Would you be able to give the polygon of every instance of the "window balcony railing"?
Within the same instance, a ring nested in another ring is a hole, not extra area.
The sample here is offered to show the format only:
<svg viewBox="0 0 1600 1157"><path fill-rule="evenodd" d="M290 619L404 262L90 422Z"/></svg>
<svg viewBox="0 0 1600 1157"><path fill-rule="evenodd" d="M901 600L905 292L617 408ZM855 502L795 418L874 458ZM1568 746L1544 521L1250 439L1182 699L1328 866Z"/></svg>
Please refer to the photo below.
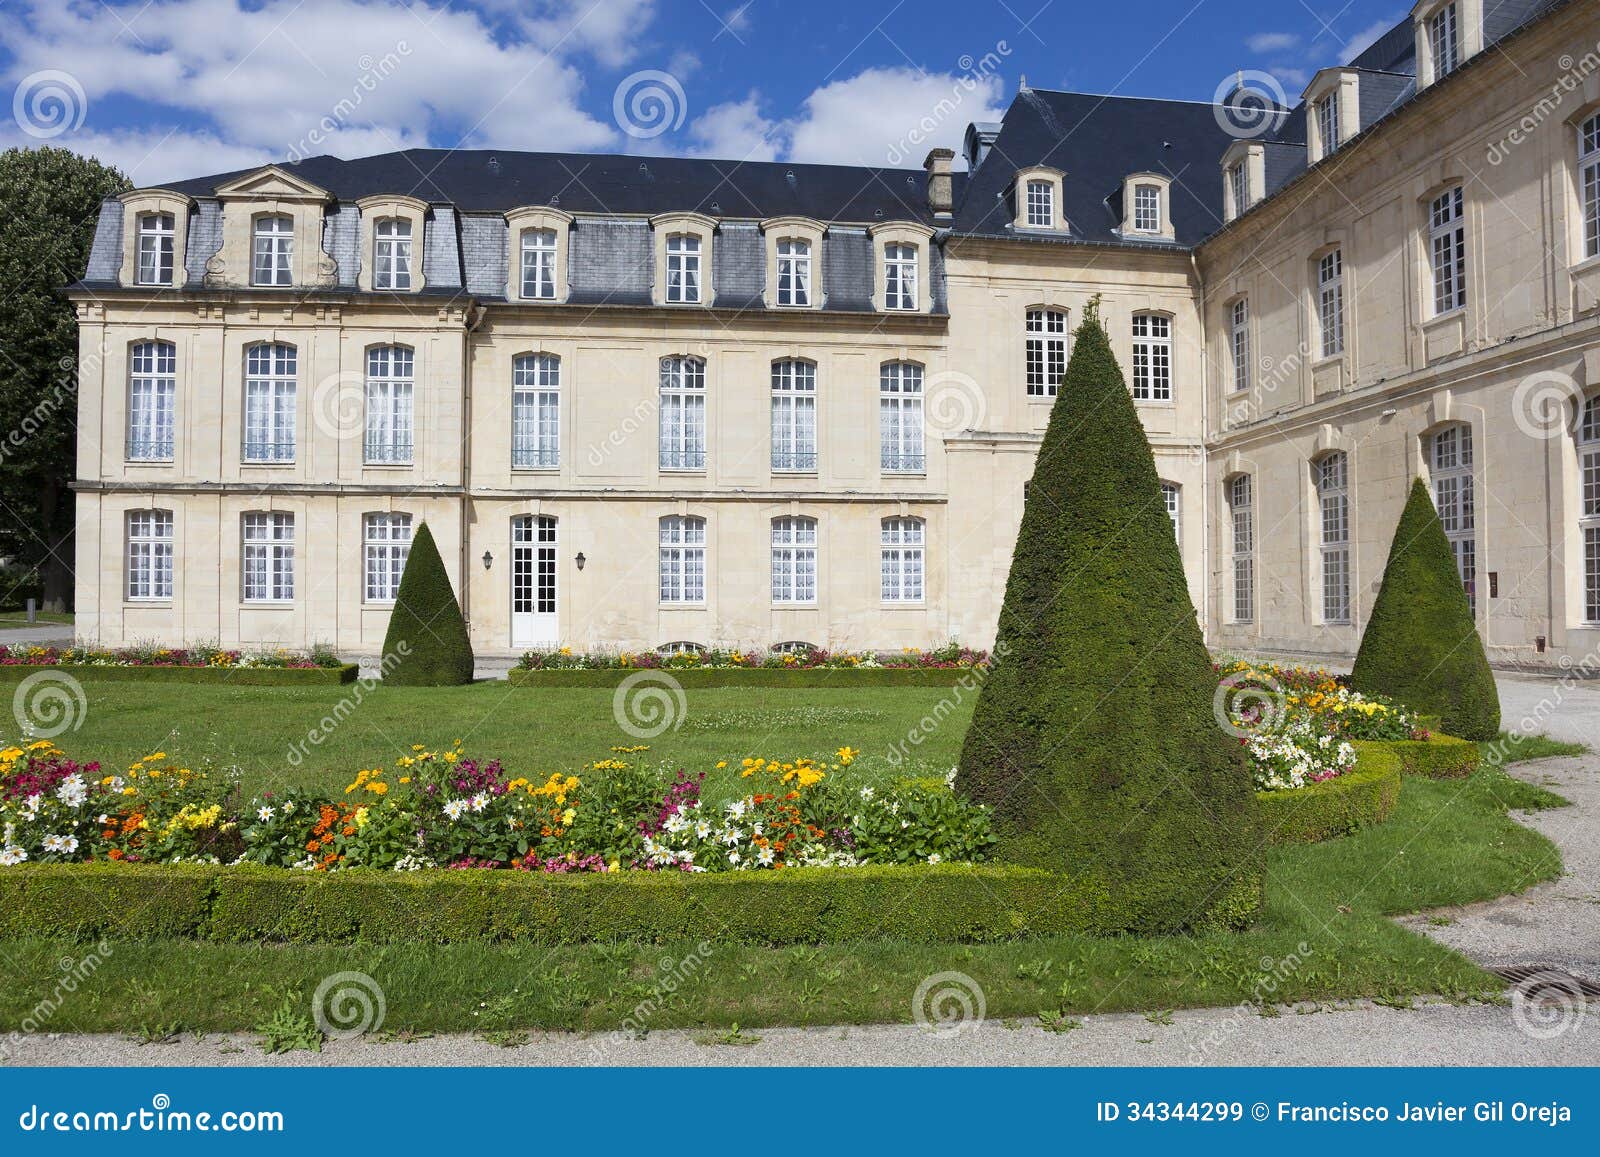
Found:
<svg viewBox="0 0 1600 1157"><path fill-rule="evenodd" d="M380 439L368 437L365 442L365 460L367 464L388 464L408 465L413 462L413 444L411 440L387 439Z"/></svg>
<svg viewBox="0 0 1600 1157"><path fill-rule="evenodd" d="M171 462L174 457L174 442L171 438L161 439L153 439L138 437L129 437L126 444L126 458L131 461L160 462Z"/></svg>
<svg viewBox="0 0 1600 1157"><path fill-rule="evenodd" d="M705 470L705 452L701 450L673 450L661 449L660 454L660 470Z"/></svg>
<svg viewBox="0 0 1600 1157"><path fill-rule="evenodd" d="M886 452L881 455L881 468L884 472L895 473L925 473L925 454L897 453L890 453Z"/></svg>
<svg viewBox="0 0 1600 1157"><path fill-rule="evenodd" d="M814 450L804 451L782 451L774 450L772 457L772 469L776 471L814 473L817 468L817 455Z"/></svg>
<svg viewBox="0 0 1600 1157"><path fill-rule="evenodd" d="M295 442L245 441L243 448L243 460L250 463L289 463L295 460Z"/></svg>
<svg viewBox="0 0 1600 1157"><path fill-rule="evenodd" d="M559 453L556 448L529 443L514 443L512 451L512 464L514 468L526 469L555 468L559 467Z"/></svg>

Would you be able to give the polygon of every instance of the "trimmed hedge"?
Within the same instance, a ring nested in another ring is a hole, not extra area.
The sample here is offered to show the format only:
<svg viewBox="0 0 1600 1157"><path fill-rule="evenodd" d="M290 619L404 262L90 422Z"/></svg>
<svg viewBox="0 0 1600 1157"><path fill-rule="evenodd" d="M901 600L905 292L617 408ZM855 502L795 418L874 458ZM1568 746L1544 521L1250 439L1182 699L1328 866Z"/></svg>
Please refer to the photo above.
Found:
<svg viewBox="0 0 1600 1157"><path fill-rule="evenodd" d="M1296 790L1256 793L1256 805L1266 840L1273 845L1311 843L1341 836L1387 821L1397 803L1401 785L1401 759L1383 743L1357 743L1358 759L1355 771Z"/></svg>
<svg viewBox="0 0 1600 1157"><path fill-rule="evenodd" d="M703 668L533 669L516 668L509 672L507 681L516 686L571 688L615 688L625 679L642 671L659 671L685 688L777 687L798 688L952 687L969 677L976 684L987 676L987 668L962 668L816 668L806 669L750 668L707 669Z"/></svg>
<svg viewBox="0 0 1600 1157"><path fill-rule="evenodd" d="M1475 742L1443 734L1434 734L1427 740L1386 741L1380 745L1398 757L1403 773L1431 778L1464 778L1470 776L1479 766L1482 756L1481 747Z"/></svg>
<svg viewBox="0 0 1600 1157"><path fill-rule="evenodd" d="M303 668L237 667L125 666L58 664L41 665L21 664L0 665L0 680L15 671L20 677L43 671L64 671L80 681L166 682L225 683L253 686L302 686L352 683L358 678L359 665L350 663L332 667Z"/></svg>
<svg viewBox="0 0 1600 1157"><path fill-rule="evenodd" d="M472 683L475 664L469 633L458 601L428 525L423 520L413 536L391 614L383 648L384 682L402 686L448 686Z"/></svg>
<svg viewBox="0 0 1600 1157"><path fill-rule="evenodd" d="M1070 878L1028 868L996 865L881 866L702 875L639 872L569 875L496 871L434 870L406 873L352 870L326 874L257 867L97 864L26 865L0 870L0 937L56 936L83 939L141 940L187 938L227 942L420 942L521 941L548 945L623 938L659 941L698 937L767 945L895 938L920 942L979 942L1068 933L1107 935L1126 928L1127 899L1097 889L1087 877ZM1218 926L1242 919L1260 903L1259 882L1252 878L1213 900Z"/></svg>

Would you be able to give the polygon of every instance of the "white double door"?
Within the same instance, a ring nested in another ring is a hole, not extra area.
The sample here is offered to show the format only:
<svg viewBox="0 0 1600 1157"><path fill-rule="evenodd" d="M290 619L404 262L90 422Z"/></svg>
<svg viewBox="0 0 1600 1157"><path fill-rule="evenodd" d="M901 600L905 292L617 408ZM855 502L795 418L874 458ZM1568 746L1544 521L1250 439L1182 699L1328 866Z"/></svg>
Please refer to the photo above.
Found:
<svg viewBox="0 0 1600 1157"><path fill-rule="evenodd" d="M512 562L511 569L512 599L511 630L513 646L524 647L555 645L559 638L557 578L557 518L550 516L518 516L512 520Z"/></svg>

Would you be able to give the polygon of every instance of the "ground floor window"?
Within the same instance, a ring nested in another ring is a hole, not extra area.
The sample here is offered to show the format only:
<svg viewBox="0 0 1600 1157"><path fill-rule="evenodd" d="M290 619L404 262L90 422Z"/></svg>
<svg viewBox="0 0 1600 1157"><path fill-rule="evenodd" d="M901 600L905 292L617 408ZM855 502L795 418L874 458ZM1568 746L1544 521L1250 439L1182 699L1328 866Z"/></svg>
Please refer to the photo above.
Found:
<svg viewBox="0 0 1600 1157"><path fill-rule="evenodd" d="M129 600L170 600L173 596L173 515L171 511L157 510L131 511L127 516L127 596Z"/></svg>
<svg viewBox="0 0 1600 1157"><path fill-rule="evenodd" d="M365 598L368 603L393 603L397 597L401 578L409 552L411 539L411 515L406 513L379 513L367 515L364 520L364 556Z"/></svg>
<svg viewBox="0 0 1600 1157"><path fill-rule="evenodd" d="M698 604L705 602L706 556L706 519L690 516L671 516L660 519L659 536L659 588L661 603Z"/></svg>
<svg viewBox="0 0 1600 1157"><path fill-rule="evenodd" d="M295 585L294 515L289 513L266 512L243 515L243 599L247 602L284 602L293 600Z"/></svg>
<svg viewBox="0 0 1600 1157"><path fill-rule="evenodd" d="M815 519L804 517L786 517L773 520L771 542L771 582L773 603L814 604L817 600L818 571L817 524Z"/></svg>
<svg viewBox="0 0 1600 1157"><path fill-rule="evenodd" d="M924 596L925 552L925 524L920 518L885 518L881 525L881 583L882 597L885 602L921 602Z"/></svg>

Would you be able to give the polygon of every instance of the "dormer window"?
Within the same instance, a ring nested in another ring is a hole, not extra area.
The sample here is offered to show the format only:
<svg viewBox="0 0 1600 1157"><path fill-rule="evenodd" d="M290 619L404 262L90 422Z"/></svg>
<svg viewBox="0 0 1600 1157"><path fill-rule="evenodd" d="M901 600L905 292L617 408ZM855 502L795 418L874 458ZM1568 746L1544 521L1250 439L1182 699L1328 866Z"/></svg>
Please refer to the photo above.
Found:
<svg viewBox="0 0 1600 1157"><path fill-rule="evenodd" d="M257 218L254 225L251 284L262 286L287 286L292 284L293 219L286 215L270 215Z"/></svg>
<svg viewBox="0 0 1600 1157"><path fill-rule="evenodd" d="M1155 233L1161 231L1161 191L1158 186L1147 184L1137 184L1134 191L1134 229L1139 232Z"/></svg>
<svg viewBox="0 0 1600 1157"><path fill-rule="evenodd" d="M1031 180L1026 183L1026 220L1029 227L1036 228L1049 228L1053 226L1055 218L1054 205L1054 188L1051 182L1043 180Z"/></svg>
<svg viewBox="0 0 1600 1157"><path fill-rule="evenodd" d="M521 296L525 299L555 299L556 293L557 233L552 229L528 229L523 231L521 241Z"/></svg>
<svg viewBox="0 0 1600 1157"><path fill-rule="evenodd" d="M1413 9L1414 44L1417 61L1417 81L1420 89L1436 83L1455 71L1484 49L1485 10L1497 6L1499 0L1418 0Z"/></svg>
<svg viewBox="0 0 1600 1157"><path fill-rule="evenodd" d="M1232 216L1239 216L1249 208L1247 166L1243 159L1230 166L1227 172L1228 190L1231 198Z"/></svg>
<svg viewBox="0 0 1600 1157"><path fill-rule="evenodd" d="M149 213L140 215L138 219L137 264L137 283L143 285L170 285L173 281L175 220L172 213Z"/></svg>
<svg viewBox="0 0 1600 1157"><path fill-rule="evenodd" d="M701 243L698 237L686 235L674 235L667 238L667 301L674 303L699 303L701 299Z"/></svg>
<svg viewBox="0 0 1600 1157"><path fill-rule="evenodd" d="M802 307L811 305L812 267L812 250L810 241L794 238L785 238L777 241L777 304L781 306Z"/></svg>
<svg viewBox="0 0 1600 1157"><path fill-rule="evenodd" d="M410 290L412 274L412 226L409 220L391 218L378 221L375 227L374 250L374 288L381 290Z"/></svg>
<svg viewBox="0 0 1600 1157"><path fill-rule="evenodd" d="M891 243L884 247L884 268L885 308L892 310L915 310L917 306L917 249L912 245Z"/></svg>
<svg viewBox="0 0 1600 1157"><path fill-rule="evenodd" d="M1225 152L1222 159L1222 171L1224 179L1224 219L1231 221L1245 214L1255 203L1263 198L1266 180L1265 146L1258 141L1235 141Z"/></svg>
<svg viewBox="0 0 1600 1157"><path fill-rule="evenodd" d="M1336 90L1316 103L1315 109L1322 156L1330 155L1337 148L1340 138L1339 123L1338 94Z"/></svg>
<svg viewBox="0 0 1600 1157"><path fill-rule="evenodd" d="M1460 63L1460 47L1457 4L1452 2L1443 6L1428 21L1428 34L1431 53L1433 79L1437 81L1457 69Z"/></svg>

